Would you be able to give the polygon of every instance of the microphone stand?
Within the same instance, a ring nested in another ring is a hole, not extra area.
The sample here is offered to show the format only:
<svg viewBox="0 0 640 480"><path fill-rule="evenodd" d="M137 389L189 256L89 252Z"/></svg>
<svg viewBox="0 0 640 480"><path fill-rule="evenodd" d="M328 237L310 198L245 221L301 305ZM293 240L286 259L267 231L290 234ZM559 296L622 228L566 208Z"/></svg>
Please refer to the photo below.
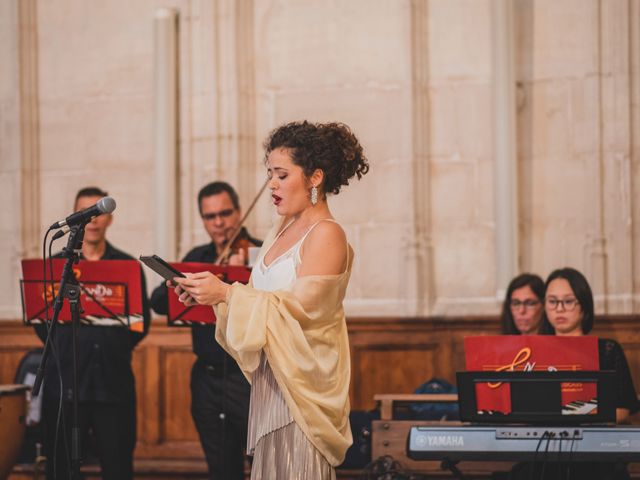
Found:
<svg viewBox="0 0 640 480"><path fill-rule="evenodd" d="M66 260L63 270L59 287L53 306L53 315L32 391L33 396L38 396L43 379L44 372L50 349L50 345L55 339L55 333L59 315L63 305L64 297L69 301L72 320L72 344L73 360L72 369L73 373L72 384L72 416L71 441L71 464L69 474L70 480L80 480L80 455L78 409L78 357L77 340L80 324L80 287L72 269L74 264L78 262L83 240L85 223L81 223L71 227L67 245L63 250L63 256Z"/></svg>

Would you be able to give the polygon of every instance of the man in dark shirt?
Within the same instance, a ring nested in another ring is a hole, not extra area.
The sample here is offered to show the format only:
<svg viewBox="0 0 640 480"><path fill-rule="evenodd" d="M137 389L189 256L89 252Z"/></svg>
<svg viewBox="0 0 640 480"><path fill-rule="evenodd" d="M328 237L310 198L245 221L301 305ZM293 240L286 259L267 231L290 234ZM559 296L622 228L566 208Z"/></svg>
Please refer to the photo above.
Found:
<svg viewBox="0 0 640 480"><path fill-rule="evenodd" d="M191 371L192 414L208 464L210 479L243 479L244 462L243 450L246 445L249 399L249 385L236 363L215 341L215 325L192 326L192 339L193 351L197 357ZM188 262L214 263L238 225L241 217L238 195L230 185L224 182L213 182L202 188L198 196L198 205L203 224L212 242L192 249L181 261ZM160 314L166 314L168 308L167 289L164 284L154 290L151 297L151 304L154 311ZM228 265L246 265L246 255L242 250L228 259ZM243 227L240 234L254 246L260 246L262 242L251 237Z"/></svg>
<svg viewBox="0 0 640 480"><path fill-rule="evenodd" d="M150 315L144 275L141 270L141 282L143 317L143 328L137 331L115 326L80 326L78 334L78 386L80 446L82 455L86 454L88 432L92 430L103 480L125 480L133 478L133 456L136 440L136 400L134 376L131 366L132 351L148 332ZM43 388L43 417L45 428L45 452L47 459L47 478L67 479L70 466L72 409L73 390L72 329L70 325L57 325L55 335L55 351L58 357L58 363L52 354L48 359ZM103 214L95 218L86 225L80 258L87 261L108 260L135 260L131 256L113 247L106 239L106 231L113 221L112 214ZM88 187L78 191L75 202L75 212L91 206L108 194L97 187ZM56 435L56 428L60 397L60 377L62 381L62 393L64 425ZM44 342L46 338L46 327L39 325L35 331ZM61 375L57 374L59 363Z"/></svg>

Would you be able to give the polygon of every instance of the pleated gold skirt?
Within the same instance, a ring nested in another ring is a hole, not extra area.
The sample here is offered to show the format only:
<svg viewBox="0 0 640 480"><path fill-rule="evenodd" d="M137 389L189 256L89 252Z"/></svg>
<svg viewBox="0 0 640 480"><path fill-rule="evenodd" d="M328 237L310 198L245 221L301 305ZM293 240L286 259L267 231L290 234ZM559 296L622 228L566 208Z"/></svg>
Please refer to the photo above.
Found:
<svg viewBox="0 0 640 480"><path fill-rule="evenodd" d="M266 358L263 353L260 366L253 376L250 406L247 451L254 456L252 465L251 480L335 480L335 470L309 440L295 422L292 417Z"/></svg>

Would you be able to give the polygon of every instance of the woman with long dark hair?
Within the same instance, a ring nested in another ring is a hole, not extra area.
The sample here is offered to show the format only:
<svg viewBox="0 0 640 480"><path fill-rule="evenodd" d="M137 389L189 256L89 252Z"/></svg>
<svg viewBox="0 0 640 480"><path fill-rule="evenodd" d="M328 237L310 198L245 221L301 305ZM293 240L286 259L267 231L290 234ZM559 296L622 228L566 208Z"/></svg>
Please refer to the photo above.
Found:
<svg viewBox="0 0 640 480"><path fill-rule="evenodd" d="M512 280L508 286L502 308L501 322L502 330L502 334L511 335L534 335L540 333L542 322L543 307L545 288L543 280L537 275L529 273L523 273Z"/></svg>

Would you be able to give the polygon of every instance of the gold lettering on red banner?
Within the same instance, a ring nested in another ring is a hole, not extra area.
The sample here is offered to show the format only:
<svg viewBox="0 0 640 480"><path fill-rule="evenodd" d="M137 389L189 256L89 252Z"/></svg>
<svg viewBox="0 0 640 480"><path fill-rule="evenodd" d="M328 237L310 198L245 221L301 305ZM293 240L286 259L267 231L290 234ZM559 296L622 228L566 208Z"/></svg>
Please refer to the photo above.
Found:
<svg viewBox="0 0 640 480"><path fill-rule="evenodd" d="M528 347L524 347L517 353L511 363L501 366L495 369L496 372L509 371L516 371L516 367L520 365L525 364L531 356L531 349ZM489 388L498 388L503 382L498 382L496 383L488 383Z"/></svg>

